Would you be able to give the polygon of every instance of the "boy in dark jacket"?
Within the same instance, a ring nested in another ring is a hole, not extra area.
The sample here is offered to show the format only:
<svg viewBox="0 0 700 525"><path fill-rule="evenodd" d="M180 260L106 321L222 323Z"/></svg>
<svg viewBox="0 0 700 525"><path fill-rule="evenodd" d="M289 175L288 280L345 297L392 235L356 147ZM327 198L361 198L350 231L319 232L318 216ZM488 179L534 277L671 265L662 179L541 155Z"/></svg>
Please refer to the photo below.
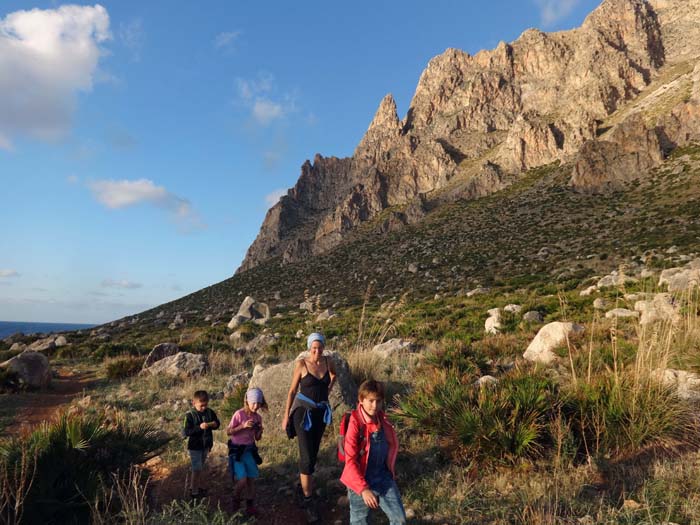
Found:
<svg viewBox="0 0 700 525"><path fill-rule="evenodd" d="M188 438L187 446L191 461L192 474L191 479L191 495L193 499L202 497L206 495L206 490L203 486L202 476L207 456L213 446L213 436L212 431L220 428L220 422L215 412L208 407L209 396L205 390L198 390L193 394L192 409L186 413L184 423L183 436Z"/></svg>

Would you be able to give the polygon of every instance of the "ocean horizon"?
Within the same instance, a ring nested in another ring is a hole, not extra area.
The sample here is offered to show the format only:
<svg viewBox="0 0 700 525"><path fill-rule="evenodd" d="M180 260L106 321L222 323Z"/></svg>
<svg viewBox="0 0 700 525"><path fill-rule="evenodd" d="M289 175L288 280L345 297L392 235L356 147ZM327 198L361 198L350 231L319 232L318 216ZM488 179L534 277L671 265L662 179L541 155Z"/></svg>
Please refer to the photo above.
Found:
<svg viewBox="0 0 700 525"><path fill-rule="evenodd" d="M48 333L87 329L97 326L96 324L59 323L23 322L0 321L0 340L16 333L20 332L26 335L37 333L44 334Z"/></svg>

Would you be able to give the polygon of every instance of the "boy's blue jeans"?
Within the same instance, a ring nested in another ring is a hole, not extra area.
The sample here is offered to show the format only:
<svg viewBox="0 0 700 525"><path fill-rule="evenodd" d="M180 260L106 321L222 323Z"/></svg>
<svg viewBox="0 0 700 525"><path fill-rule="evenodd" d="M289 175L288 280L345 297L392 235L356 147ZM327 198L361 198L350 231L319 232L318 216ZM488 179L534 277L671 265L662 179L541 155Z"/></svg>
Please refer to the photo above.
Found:
<svg viewBox="0 0 700 525"><path fill-rule="evenodd" d="M382 491L374 491L378 498L380 507L387 517L391 525L405 525L406 519L401 497L394 479L389 481ZM368 521L371 509L366 505L361 495L356 494L353 490L348 489L348 494L350 509L350 525L365 525L369 523Z"/></svg>

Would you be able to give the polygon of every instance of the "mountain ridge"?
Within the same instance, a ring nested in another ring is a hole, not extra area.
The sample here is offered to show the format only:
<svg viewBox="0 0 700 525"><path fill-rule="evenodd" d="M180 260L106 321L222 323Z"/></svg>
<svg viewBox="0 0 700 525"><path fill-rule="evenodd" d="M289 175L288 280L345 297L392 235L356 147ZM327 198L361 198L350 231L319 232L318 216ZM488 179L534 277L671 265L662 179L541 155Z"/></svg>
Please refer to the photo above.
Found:
<svg viewBox="0 0 700 525"><path fill-rule="evenodd" d="M698 10L694 8L673 17L678 1L657 2L656 6L641 0L606 0L576 29L547 34L535 29L527 29L512 44L501 43L493 50L470 54L450 48L430 61L420 78L405 118L399 119L392 95L385 95L352 157L342 159L318 155L304 164L298 183L268 212L256 240L252 243L238 272L252 268L262 261L280 256L288 263L323 253L342 243L352 229L397 205L406 205L414 212L407 217L396 217L394 228L422 218L426 211L422 204L431 194L450 187L450 198L476 198L504 188L526 170L556 161L571 162L586 142L597 139L601 123L650 84L666 60L663 36L688 25L686 18L697 20ZM572 179L572 184L584 189L603 190L609 181L602 174ZM648 129L637 129L627 135L638 139L638 149L649 146L642 139ZM643 170L659 163L660 153L637 165ZM615 149L607 143L605 151Z"/></svg>

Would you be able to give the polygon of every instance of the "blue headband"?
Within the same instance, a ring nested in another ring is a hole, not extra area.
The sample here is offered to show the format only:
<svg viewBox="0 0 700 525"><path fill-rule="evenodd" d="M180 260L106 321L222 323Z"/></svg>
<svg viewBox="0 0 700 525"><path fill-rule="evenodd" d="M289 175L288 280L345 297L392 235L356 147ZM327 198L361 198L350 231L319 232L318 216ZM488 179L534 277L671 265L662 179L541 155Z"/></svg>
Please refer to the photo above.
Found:
<svg viewBox="0 0 700 525"><path fill-rule="evenodd" d="M264 398L262 390L258 388L251 388L246 393L246 399L249 404L255 403L262 403Z"/></svg>
<svg viewBox="0 0 700 525"><path fill-rule="evenodd" d="M307 349L310 349L312 344L314 341L318 341L325 347L326 343L325 338L321 333L313 333L308 336L307 341Z"/></svg>

